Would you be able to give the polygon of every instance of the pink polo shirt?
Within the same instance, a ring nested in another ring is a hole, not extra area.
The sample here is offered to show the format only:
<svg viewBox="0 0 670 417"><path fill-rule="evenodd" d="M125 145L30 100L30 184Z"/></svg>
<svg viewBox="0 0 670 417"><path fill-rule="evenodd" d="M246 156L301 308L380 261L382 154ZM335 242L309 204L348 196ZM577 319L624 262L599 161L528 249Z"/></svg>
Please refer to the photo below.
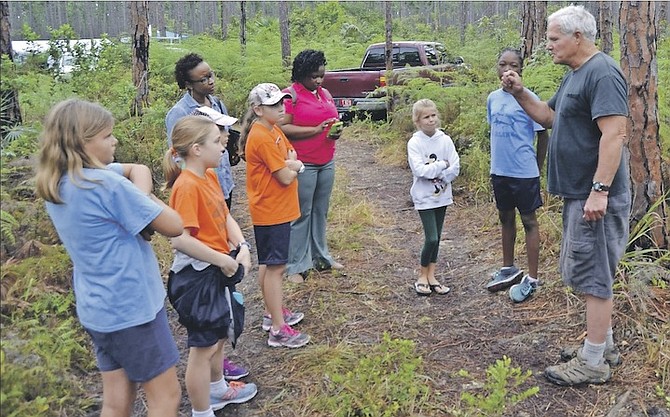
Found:
<svg viewBox="0 0 670 417"><path fill-rule="evenodd" d="M315 126L330 118L338 118L338 113L335 104L331 97L324 92L322 87L317 88L318 93L321 100L318 100L313 93L308 90L299 82L292 83L297 95L296 106L294 107L291 99L285 99L285 112L293 116L293 124L297 126ZM328 131L324 130L317 135L303 139L290 141L297 153L299 159L303 162L313 164L322 165L331 161L334 157L335 145L335 140L326 138ZM290 92L286 88L283 92Z"/></svg>

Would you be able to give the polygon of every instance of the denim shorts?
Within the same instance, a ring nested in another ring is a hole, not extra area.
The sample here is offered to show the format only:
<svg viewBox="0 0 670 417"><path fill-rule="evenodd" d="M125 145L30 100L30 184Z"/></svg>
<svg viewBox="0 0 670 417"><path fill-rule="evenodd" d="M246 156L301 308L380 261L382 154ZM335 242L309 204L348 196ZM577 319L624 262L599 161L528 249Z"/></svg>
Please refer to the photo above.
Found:
<svg viewBox="0 0 670 417"><path fill-rule="evenodd" d="M583 219L583 208L586 200L570 199L565 199L563 210L563 236L560 257L559 269L565 284L573 288L576 292L593 296L604 299L609 299L613 297L613 285L617 266L624 253L628 241L629 229L630 197L628 193L609 197L606 215L598 221L587 221Z"/></svg>
<svg viewBox="0 0 670 417"><path fill-rule="evenodd" d="M491 175L491 180L497 209L501 211L511 211L518 208L520 214L530 214L543 205L540 193L540 181L539 177L531 178L518 178L503 176Z"/></svg>
<svg viewBox="0 0 670 417"><path fill-rule="evenodd" d="M86 329L93 341L99 370L105 372L124 369L130 381L138 383L150 381L178 363L179 359L179 353L167 321L166 309L162 308L157 314L155 319L147 323L113 332L105 333Z"/></svg>
<svg viewBox="0 0 670 417"><path fill-rule="evenodd" d="M278 225L262 226L254 226L254 232L257 249L258 261L260 265L284 265L288 263L288 256L290 240L290 235L291 225L289 221Z"/></svg>

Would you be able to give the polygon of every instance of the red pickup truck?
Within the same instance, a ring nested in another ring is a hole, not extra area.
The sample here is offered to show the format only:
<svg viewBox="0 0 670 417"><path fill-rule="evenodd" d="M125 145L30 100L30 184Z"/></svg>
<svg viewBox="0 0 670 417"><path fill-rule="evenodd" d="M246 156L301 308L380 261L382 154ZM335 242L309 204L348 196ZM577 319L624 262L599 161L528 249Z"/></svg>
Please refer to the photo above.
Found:
<svg viewBox="0 0 670 417"><path fill-rule="evenodd" d="M385 42L369 45L359 68L333 70L326 72L322 84L330 92L333 97L341 119L347 120L352 118L354 113L361 112L371 113L373 117L378 116L385 117L387 108L386 92L384 88L387 84L385 66ZM412 41L392 42L392 59L393 63L392 84L402 84L407 78L420 77L430 78L446 86L452 82L444 73L464 66L463 59L459 57L452 59L447 53L445 48L442 44L434 42Z"/></svg>

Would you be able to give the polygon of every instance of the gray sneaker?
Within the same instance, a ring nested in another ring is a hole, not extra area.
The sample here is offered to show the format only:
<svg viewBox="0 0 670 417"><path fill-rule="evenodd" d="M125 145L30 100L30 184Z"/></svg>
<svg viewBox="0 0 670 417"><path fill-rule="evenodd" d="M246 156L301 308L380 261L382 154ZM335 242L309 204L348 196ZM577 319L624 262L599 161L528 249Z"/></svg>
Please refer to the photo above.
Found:
<svg viewBox="0 0 670 417"><path fill-rule="evenodd" d="M291 326L295 325L302 321L304 317L304 313L300 312L294 312L283 306L282 311L285 323ZM272 324L272 319L270 314L264 314L262 322L262 329L265 331L269 331Z"/></svg>
<svg viewBox="0 0 670 417"><path fill-rule="evenodd" d="M546 368L544 373L546 378L552 383L563 386L571 386L583 384L603 384L609 380L611 376L610 365L603 360L600 364L594 367L587 364L582 357L580 348L575 357L568 362Z"/></svg>
<svg viewBox="0 0 670 417"><path fill-rule="evenodd" d="M604 360L612 367L616 367L622 363L621 355L617 347L614 346L610 348L606 348L604 355ZM563 348L560 353L561 360L567 362L576 357L577 353L582 346L569 346Z"/></svg>
<svg viewBox="0 0 670 417"><path fill-rule="evenodd" d="M255 384L251 383L245 383L237 381L228 382L228 388L221 397L217 397L210 394L210 403L212 410L217 411L229 404L240 404L251 400L257 393L257 388Z"/></svg>
<svg viewBox="0 0 670 417"><path fill-rule="evenodd" d="M489 291L494 292L502 290L507 288L514 284L520 282L523 272L515 266L513 265L510 267L506 267L502 268L494 273L490 281L486 286Z"/></svg>
<svg viewBox="0 0 670 417"><path fill-rule="evenodd" d="M279 347L298 348L306 345L310 340L309 336L293 329L285 323L280 330L276 332L272 330L269 330L268 345L272 347Z"/></svg>
<svg viewBox="0 0 670 417"><path fill-rule="evenodd" d="M515 303L519 303L524 301L530 297L534 293L537 288L539 284L538 280L531 281L528 275L525 275L520 283L511 286L509 290L509 296Z"/></svg>

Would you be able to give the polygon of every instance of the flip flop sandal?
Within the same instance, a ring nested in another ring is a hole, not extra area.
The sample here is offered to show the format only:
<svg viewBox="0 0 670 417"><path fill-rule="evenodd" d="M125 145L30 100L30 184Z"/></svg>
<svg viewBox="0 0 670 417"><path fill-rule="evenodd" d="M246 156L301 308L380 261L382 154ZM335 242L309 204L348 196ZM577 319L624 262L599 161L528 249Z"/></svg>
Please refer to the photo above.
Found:
<svg viewBox="0 0 670 417"><path fill-rule="evenodd" d="M435 293L440 295L444 295L450 292L450 288L445 286L441 284L435 284L429 286L432 292L436 292Z"/></svg>
<svg viewBox="0 0 670 417"><path fill-rule="evenodd" d="M427 284L421 283L419 282L415 282L414 285L415 292L420 296L429 296L431 293L431 289L429 285Z"/></svg>

